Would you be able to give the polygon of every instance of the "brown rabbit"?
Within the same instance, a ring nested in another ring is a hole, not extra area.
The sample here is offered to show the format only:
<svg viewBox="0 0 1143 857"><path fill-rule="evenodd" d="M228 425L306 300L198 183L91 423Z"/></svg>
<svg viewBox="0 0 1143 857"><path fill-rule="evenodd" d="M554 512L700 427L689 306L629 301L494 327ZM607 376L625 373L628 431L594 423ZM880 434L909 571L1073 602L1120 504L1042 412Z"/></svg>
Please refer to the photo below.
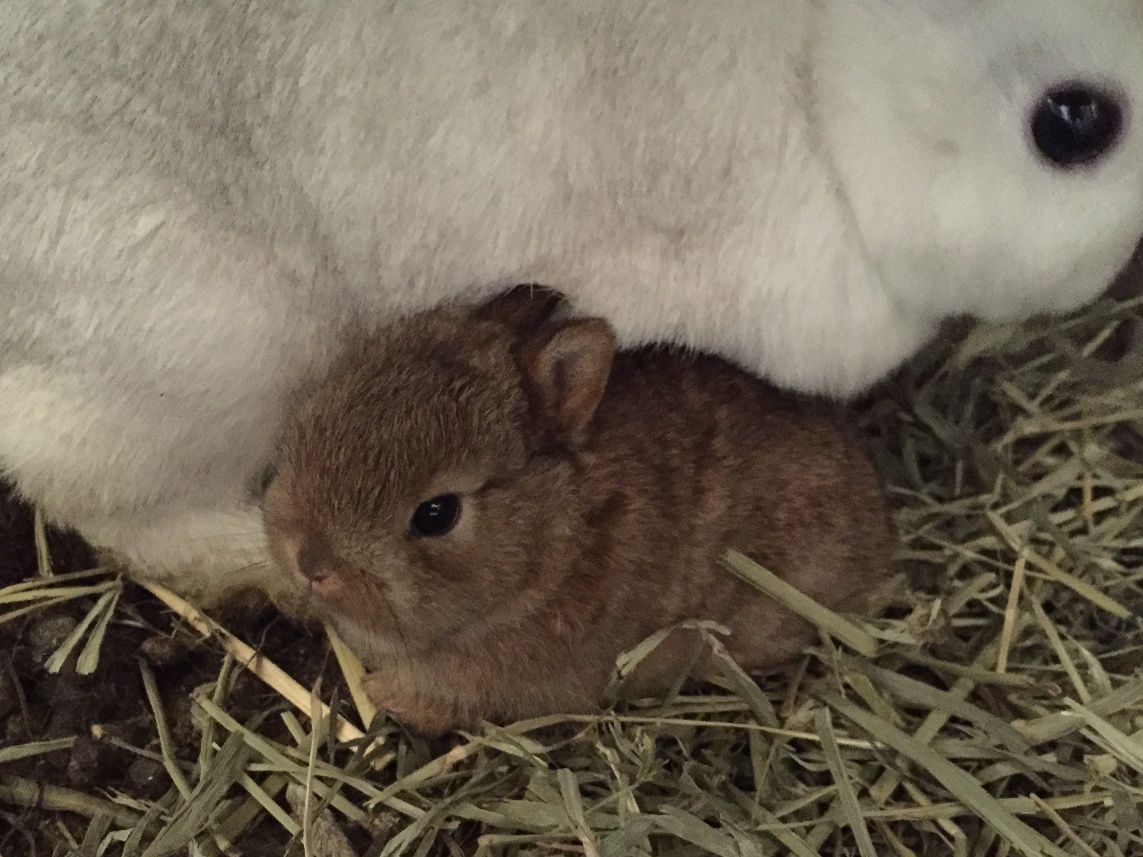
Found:
<svg viewBox="0 0 1143 857"><path fill-rule="evenodd" d="M749 671L780 665L813 638L809 626L717 565L725 549L736 547L820 602L841 611L860 611L887 576L891 539L883 490L870 462L828 406L780 393L719 359L650 348L617 353L611 328L599 318L552 323L557 296L518 289L475 310L442 308L393 324L330 375L303 403L280 445L278 472L264 499L267 530L276 561L311 589L316 605L371 670L366 686L375 702L418 731L431 734L494 720L598 710L617 656L657 630L686 619L711 619L729 626L728 651ZM695 656L697 638L694 631L673 633L630 677L624 691L632 697L664 690ZM692 674L701 678L715 668L707 653Z"/></svg>

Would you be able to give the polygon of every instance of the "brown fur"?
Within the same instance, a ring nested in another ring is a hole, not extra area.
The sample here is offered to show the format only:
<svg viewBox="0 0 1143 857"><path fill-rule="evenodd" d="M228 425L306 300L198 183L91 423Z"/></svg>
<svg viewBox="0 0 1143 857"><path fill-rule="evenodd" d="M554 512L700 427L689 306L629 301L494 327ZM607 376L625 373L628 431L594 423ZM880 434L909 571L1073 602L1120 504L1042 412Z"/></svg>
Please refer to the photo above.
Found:
<svg viewBox="0 0 1143 857"><path fill-rule="evenodd" d="M266 495L266 521L273 551L284 568L311 588L317 604L372 670L367 685L374 701L420 732L435 733L481 721L597 710L617 656L662 627L687 619L715 619L731 628L728 650L748 670L759 671L785 662L813 637L808 626L716 564L726 548L738 548L814 598L839 611L860 611L887 576L891 540L882 487L869 461L831 407L780 393L721 360L651 348L615 354L610 329L598 319L545 325L552 301L515 292L475 311L440 309L391 326L330 376L303 405L281 443L279 474ZM632 674L625 691L634 696L661 691L677 678L694 653L696 638L677 632ZM418 504L447 491L462 494L464 509L454 531L431 539L410 534L409 521ZM697 676L713 668L702 659Z"/></svg>

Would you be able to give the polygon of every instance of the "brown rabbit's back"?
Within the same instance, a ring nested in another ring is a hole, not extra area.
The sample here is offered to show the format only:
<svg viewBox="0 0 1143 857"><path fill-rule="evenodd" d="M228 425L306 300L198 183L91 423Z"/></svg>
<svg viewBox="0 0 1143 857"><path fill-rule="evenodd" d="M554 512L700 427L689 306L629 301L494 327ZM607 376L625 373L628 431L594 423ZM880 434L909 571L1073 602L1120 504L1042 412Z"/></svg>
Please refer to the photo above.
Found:
<svg viewBox="0 0 1143 857"><path fill-rule="evenodd" d="M582 565L584 577L606 570L611 612L629 617L633 637L685 618L709 618L734 624L729 647L750 669L771 666L795 653L810 636L810 628L719 566L718 559L729 547L739 550L815 599L838 611L859 611L887 575L891 538L883 488L872 464L839 408L782 393L721 360L649 348L617 354L608 387L581 455L584 497L588 502L585 556L598 558Z"/></svg>

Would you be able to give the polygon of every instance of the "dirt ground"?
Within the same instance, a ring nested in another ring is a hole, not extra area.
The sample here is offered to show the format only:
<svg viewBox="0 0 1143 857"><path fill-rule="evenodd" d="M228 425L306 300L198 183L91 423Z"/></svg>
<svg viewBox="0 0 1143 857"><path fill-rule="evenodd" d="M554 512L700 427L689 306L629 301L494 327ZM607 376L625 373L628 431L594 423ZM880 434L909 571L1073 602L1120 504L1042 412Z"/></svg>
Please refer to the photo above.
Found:
<svg viewBox="0 0 1143 857"><path fill-rule="evenodd" d="M221 660L218 650L187 632L160 603L139 587L126 587L117 614L105 638L97 670L89 676L77 675L73 658L56 674L50 674L43 664L92 607L94 598L81 598L0 624L0 747L79 735L72 748L7 764L1 773L90 794L108 795L118 792L148 800L158 799L172 784L161 763L141 756L123 746L157 749L154 721L140 672L140 660L153 669L180 758L195 758L200 740L190 720L191 690L216 678ZM326 688L336 679L325 641L269 612L241 615L242 636L308 687L321 674ZM0 800L0 856L69 854L75 842L82 841L88 820L79 815L51 812L35 807L19 807ZM0 588L38 574L31 511L0 483ZM281 702L279 697L241 670L227 709L240 720ZM48 540L56 573L94 568L94 559L81 538L53 530ZM281 853L281 845L267 829L266 853Z"/></svg>

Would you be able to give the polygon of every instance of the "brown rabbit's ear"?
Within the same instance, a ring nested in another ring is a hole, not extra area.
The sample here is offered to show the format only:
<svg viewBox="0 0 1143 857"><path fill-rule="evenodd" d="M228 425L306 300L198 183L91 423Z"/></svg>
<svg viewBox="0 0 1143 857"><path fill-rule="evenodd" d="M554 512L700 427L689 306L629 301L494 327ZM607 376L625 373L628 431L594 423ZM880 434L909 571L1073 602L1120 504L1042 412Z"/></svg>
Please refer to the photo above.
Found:
<svg viewBox="0 0 1143 857"><path fill-rule="evenodd" d="M616 347L615 334L603 319L593 318L569 322L524 344L519 353L521 364L537 409L553 431L569 441L577 442L597 409L607 384Z"/></svg>
<svg viewBox="0 0 1143 857"><path fill-rule="evenodd" d="M473 312L473 318L477 320L490 321L506 325L519 337L523 337L548 320L564 300L563 295L549 288L537 285L522 285L513 288L477 307Z"/></svg>

